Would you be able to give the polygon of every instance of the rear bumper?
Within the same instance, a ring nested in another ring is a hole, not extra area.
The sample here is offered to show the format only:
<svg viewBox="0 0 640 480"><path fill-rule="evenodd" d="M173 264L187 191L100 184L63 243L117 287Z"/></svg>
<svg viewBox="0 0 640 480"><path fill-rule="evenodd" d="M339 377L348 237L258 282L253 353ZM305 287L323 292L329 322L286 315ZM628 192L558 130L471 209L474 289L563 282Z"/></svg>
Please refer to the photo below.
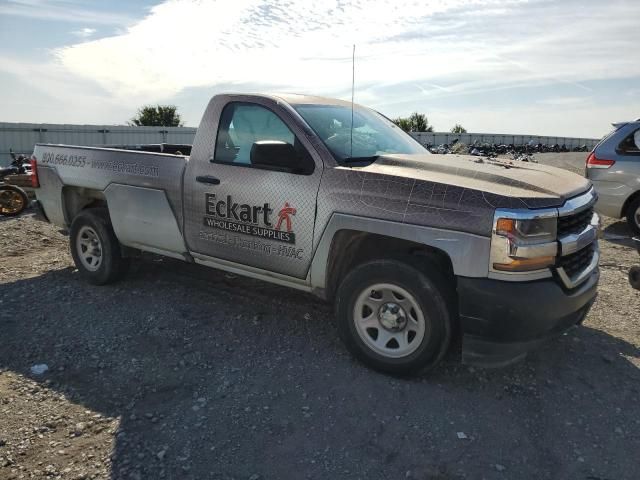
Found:
<svg viewBox="0 0 640 480"><path fill-rule="evenodd" d="M46 215L43 208L41 203L37 200L33 200L30 205L33 210L35 214L35 219L41 221L43 221L49 223L49 220Z"/></svg>
<svg viewBox="0 0 640 480"><path fill-rule="evenodd" d="M628 185L615 182L596 180L592 180L595 189L598 195L598 200L595 207L596 211L603 215L614 218L621 218L624 214L622 209L626 201L634 191Z"/></svg>
<svg viewBox="0 0 640 480"><path fill-rule="evenodd" d="M582 322L596 298L599 273L597 268L581 285L570 291L563 289L555 279L550 279L528 282L511 282L488 279L458 277L459 308L463 338L463 362L476 365L491 367L503 366L523 358L530 351L536 348L549 339L562 333L571 327Z"/></svg>

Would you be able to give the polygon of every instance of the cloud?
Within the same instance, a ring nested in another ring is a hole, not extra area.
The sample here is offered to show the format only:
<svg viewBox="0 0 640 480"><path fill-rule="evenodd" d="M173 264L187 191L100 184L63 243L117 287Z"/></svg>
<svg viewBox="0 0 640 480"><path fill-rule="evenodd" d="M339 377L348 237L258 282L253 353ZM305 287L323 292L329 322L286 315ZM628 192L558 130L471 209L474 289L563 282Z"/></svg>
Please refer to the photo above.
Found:
<svg viewBox="0 0 640 480"><path fill-rule="evenodd" d="M73 17L87 28L77 31L81 39L71 45L53 50L51 62L36 71L40 86L53 96L66 77L85 90L87 103L94 97L111 105L134 106L148 102L171 101L185 92L208 92L226 90L298 91L350 99L352 44L356 44L356 99L394 116L417 110L437 112L431 105L456 104L450 108L462 122L460 99L485 96L499 103L501 96L513 98L523 90L556 88L557 92L530 100L531 121L540 120L532 129L549 131L555 127L543 110L551 107L566 108L582 116L587 105L596 110L594 83L616 79L640 79L640 63L634 54L640 42L640 2L628 0L595 1L501 0L312 0L167 0L149 9L145 17L134 21L118 14L92 11L76 0L57 0L44 4L42 0L14 0L0 5L0 13L49 16L60 19ZM119 27L114 35L94 40L89 30L102 21ZM504 119L504 109L488 109L474 114L476 121L494 113ZM624 99L628 111L631 96ZM619 110L603 110L612 114Z"/></svg>
<svg viewBox="0 0 640 480"><path fill-rule="evenodd" d="M87 38L93 35L97 30L93 28L90 28L86 27L81 29L70 32L78 37Z"/></svg>
<svg viewBox="0 0 640 480"><path fill-rule="evenodd" d="M413 82L424 96L440 96L526 85L562 83L587 91L582 82L589 80L640 76L640 62L632 55L621 55L620 51L640 43L640 31L637 27L640 10L639 2L565 2L560 6L544 1L456 0L423 1L399 0L391 3L385 0L343 2L338 0L269 2L264 0L169 0L151 9L149 15L119 35L57 49L55 54L61 64L73 73L93 80L117 97L156 100L170 97L185 88L259 82L266 89L284 89L347 96L351 77L351 44L357 44L356 77L360 91L386 84Z"/></svg>
<svg viewBox="0 0 640 480"><path fill-rule="evenodd" d="M266 87L333 93L348 89L351 76L351 45L357 44L357 79L365 84L414 79L419 80L452 71L451 64L475 63L465 51L453 52L432 41L416 41L400 37L410 32L430 31L430 20L439 14L467 7L479 8L488 5L512 5L520 2L448 0L426 1L401 0L390 4L385 1L322 2L308 1L270 3L263 0L201 1L170 0L153 8L147 17L127 30L126 34L66 47L55 52L62 64L75 73L91 77L118 96L168 97L186 87L247 82L257 79Z"/></svg>
<svg viewBox="0 0 640 480"><path fill-rule="evenodd" d="M555 106L568 106L591 105L591 101L588 97L568 96L563 97L551 97L538 100L536 103L540 105Z"/></svg>
<svg viewBox="0 0 640 480"><path fill-rule="evenodd" d="M62 22L113 25L126 25L131 23L135 20L131 16L100 10L87 9L81 1L67 0L5 0L0 6L0 15L9 16L14 16L44 20L52 20Z"/></svg>
<svg viewBox="0 0 640 480"><path fill-rule="evenodd" d="M68 70L56 62L31 61L23 58L4 55L0 53L0 77L3 87L7 84L12 85L8 88L0 88L0 102L3 106L1 121L41 122L76 123L117 123L122 124L135 113L135 106L123 105L108 92L99 88L85 79L70 76Z"/></svg>

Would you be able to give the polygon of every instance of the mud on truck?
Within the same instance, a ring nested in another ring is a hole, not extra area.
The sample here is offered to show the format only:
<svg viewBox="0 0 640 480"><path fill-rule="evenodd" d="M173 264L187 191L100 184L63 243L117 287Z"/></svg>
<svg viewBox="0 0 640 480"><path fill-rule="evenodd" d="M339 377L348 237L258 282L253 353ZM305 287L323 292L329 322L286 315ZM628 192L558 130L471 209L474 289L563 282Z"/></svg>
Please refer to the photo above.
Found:
<svg viewBox="0 0 640 480"><path fill-rule="evenodd" d="M386 372L404 374L436 366L455 339L461 338L463 362L494 367L518 360L543 341L583 321L596 295L598 272L597 216L592 209L597 198L589 181L573 173L541 165L454 155L434 156L384 116L364 106L313 96L227 94L215 96L206 108L189 157L169 154L74 146L37 144L34 153L37 207L43 218L68 231L72 256L80 273L92 284L101 285L119 280L126 272L133 251L143 250L309 292L334 303L339 335L350 352L369 366Z"/></svg>

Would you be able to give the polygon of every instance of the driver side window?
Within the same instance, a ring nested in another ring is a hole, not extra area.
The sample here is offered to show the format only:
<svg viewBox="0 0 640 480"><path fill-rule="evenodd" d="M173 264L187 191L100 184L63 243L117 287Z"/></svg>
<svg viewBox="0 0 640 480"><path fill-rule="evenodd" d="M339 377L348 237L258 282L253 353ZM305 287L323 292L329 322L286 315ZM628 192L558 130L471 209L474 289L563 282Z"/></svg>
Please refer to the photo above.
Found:
<svg viewBox="0 0 640 480"><path fill-rule="evenodd" d="M264 141L279 141L292 145L296 145L296 139L294 134L276 114L264 107L253 104L231 103L224 107L221 117L218 132L214 157L214 162L251 165L251 151L254 143Z"/></svg>

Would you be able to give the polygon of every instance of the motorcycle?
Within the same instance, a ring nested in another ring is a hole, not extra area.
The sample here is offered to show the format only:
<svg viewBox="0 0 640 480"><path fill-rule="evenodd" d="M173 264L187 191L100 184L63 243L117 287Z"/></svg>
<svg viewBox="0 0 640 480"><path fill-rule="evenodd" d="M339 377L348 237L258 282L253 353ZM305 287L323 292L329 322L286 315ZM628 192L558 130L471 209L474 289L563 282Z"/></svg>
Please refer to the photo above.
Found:
<svg viewBox="0 0 640 480"><path fill-rule="evenodd" d="M28 159L23 155L16 156L13 151L10 150L12 161L9 167L4 168L0 168L0 215L5 216L16 216L23 212L28 207L28 197L26 192L21 188L15 185L7 184L3 180L10 175L25 174L30 172L30 165Z"/></svg>
<svg viewBox="0 0 640 480"><path fill-rule="evenodd" d="M640 266L632 266L629 272L629 282L632 287L637 290L640 290ZM633 239L639 254L640 254L640 237Z"/></svg>

